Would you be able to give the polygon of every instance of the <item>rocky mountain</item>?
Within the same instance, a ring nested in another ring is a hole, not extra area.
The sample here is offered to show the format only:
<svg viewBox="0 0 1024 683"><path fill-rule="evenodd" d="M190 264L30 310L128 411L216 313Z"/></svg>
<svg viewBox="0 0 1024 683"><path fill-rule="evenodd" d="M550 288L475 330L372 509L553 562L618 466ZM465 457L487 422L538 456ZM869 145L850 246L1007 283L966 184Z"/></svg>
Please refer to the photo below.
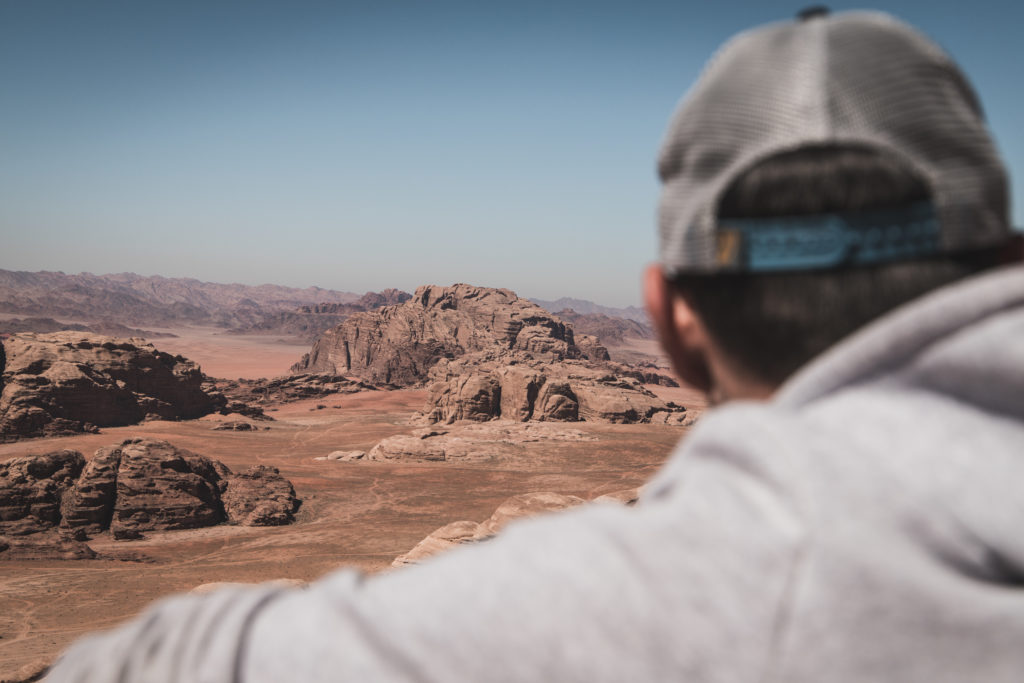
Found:
<svg viewBox="0 0 1024 683"><path fill-rule="evenodd" d="M100 427L133 424L148 418L183 419L199 417L224 407L224 398L210 395L203 390L204 377L197 366L183 357L170 355L138 340L112 338L77 332L59 332L51 334L17 334L4 339L0 345L0 442L26 437L49 436L96 430Z"/></svg>
<svg viewBox="0 0 1024 683"><path fill-rule="evenodd" d="M353 314L373 310L386 305L396 305L409 300L413 295L396 289L388 289L381 292L368 292L352 303L323 303L301 306L292 311L270 313L257 322L232 329L230 333L243 334L269 334L296 337L312 343L325 331L340 324Z"/></svg>
<svg viewBox="0 0 1024 683"><path fill-rule="evenodd" d="M604 306L591 301L567 297L563 297L556 300L546 300L533 298L529 300L552 312L570 309L581 314L598 314L616 318L622 318L636 321L645 325L649 324L646 312L641 308L634 306L619 308Z"/></svg>
<svg viewBox="0 0 1024 683"><path fill-rule="evenodd" d="M99 449L88 462L79 451L67 450L16 458L0 464L0 536L10 537L55 531L79 541L108 530L117 538L139 538L144 531L196 528L224 523L252 526L270 526L291 523L300 503L296 498L292 484L271 467L256 465L237 475L220 462L156 439L131 439L114 446Z"/></svg>
<svg viewBox="0 0 1024 683"><path fill-rule="evenodd" d="M29 272L0 270L0 312L34 316L45 316L90 321L114 319L126 324L163 326L183 323L233 326L256 323L269 312L293 310L300 306L327 303L350 303L360 298L356 294L313 287L302 289L271 285L217 284L186 278L143 277L132 273L94 275L89 273L67 274L60 272Z"/></svg>
<svg viewBox="0 0 1024 683"><path fill-rule="evenodd" d="M605 346L617 346L623 344L627 338L652 339L656 336L650 326L645 322L641 322L628 318L611 316L600 313L579 313L570 308L559 310L556 314L559 318L570 324L576 332L597 337Z"/></svg>
<svg viewBox="0 0 1024 683"><path fill-rule="evenodd" d="M396 306L386 306L374 312L356 314L323 335L304 358L291 368L293 373L347 374L372 383L408 386L429 383L430 391L426 406L416 419L420 424L451 423L462 420L483 421L499 418L516 421L576 421L684 423L686 409L662 401L642 386L649 374L609 361L608 352L593 336L576 334L566 322L508 290L458 284L450 287L420 286L411 300Z"/></svg>
<svg viewBox="0 0 1024 683"><path fill-rule="evenodd" d="M349 374L374 383L408 386L422 383L433 366L441 359L453 359L472 352L485 352L494 355L521 352L554 360L585 357L585 352L577 345L571 327L538 306L505 289L492 289L457 283L449 288L430 285L418 288L411 299L399 305L384 306L376 311L354 314L343 323L325 332L302 359L291 368L294 373Z"/></svg>

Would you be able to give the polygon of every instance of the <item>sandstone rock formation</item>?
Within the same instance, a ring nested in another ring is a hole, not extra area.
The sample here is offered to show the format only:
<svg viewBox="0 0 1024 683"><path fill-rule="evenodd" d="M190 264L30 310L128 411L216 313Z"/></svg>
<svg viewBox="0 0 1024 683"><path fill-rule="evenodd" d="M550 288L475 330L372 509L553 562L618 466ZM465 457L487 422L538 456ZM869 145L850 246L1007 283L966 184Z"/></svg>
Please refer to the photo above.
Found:
<svg viewBox="0 0 1024 683"><path fill-rule="evenodd" d="M583 498L551 492L538 492L513 496L502 503L488 519L481 523L469 521L456 521L435 530L411 550L395 559L391 565L396 568L420 562L429 557L459 545L481 542L494 536L513 520L549 513L577 506L586 502ZM631 505L637 500L636 488L606 495L594 500Z"/></svg>
<svg viewBox="0 0 1024 683"><path fill-rule="evenodd" d="M250 422L238 420L233 420L220 423L216 426L215 426L210 429L217 431L240 431L244 432L257 431L261 429L269 429L269 427L260 427Z"/></svg>
<svg viewBox="0 0 1024 683"><path fill-rule="evenodd" d="M621 423L639 423L683 424L686 418L684 407L660 400L623 366L569 361L553 364L513 358L513 365L502 364L509 358L490 359L468 355L455 361L441 360L431 371L432 382L425 408L412 419L417 424L453 423L462 420L485 421L500 418L518 421L591 421Z"/></svg>
<svg viewBox="0 0 1024 683"><path fill-rule="evenodd" d="M366 456L366 452L358 450L352 451L342 451L334 451L325 456L318 456L314 458L315 460L326 461L347 462L351 462L364 459Z"/></svg>
<svg viewBox="0 0 1024 683"><path fill-rule="evenodd" d="M95 430L99 427L133 424L147 418L170 419L195 418L220 408L218 401L203 391L203 375L196 365L182 357L160 352L139 340L117 339L76 332L60 332L51 334L15 334L2 342L6 354L0 360L0 442L27 437L59 435Z"/></svg>
<svg viewBox="0 0 1024 683"><path fill-rule="evenodd" d="M596 361L610 361L611 358L608 350L597 336L577 333L575 337L577 345L583 353L586 358Z"/></svg>
<svg viewBox="0 0 1024 683"><path fill-rule="evenodd" d="M526 449L537 443L555 444L559 442L596 441L597 437L587 434L580 430L549 423L519 423L500 421L496 422L465 424L453 429L429 428L417 430L413 435L397 435L384 439L374 446L366 456L367 460L394 461L437 461L486 462L506 460L521 460Z"/></svg>
<svg viewBox="0 0 1024 683"><path fill-rule="evenodd" d="M118 474L121 462L121 447L115 446L99 448L85 466L76 482L63 498L61 508L61 525L64 529L73 530L79 529L86 534L97 534L110 527L117 496Z"/></svg>
<svg viewBox="0 0 1024 683"><path fill-rule="evenodd" d="M97 558L97 553L86 543L51 533L42 533L29 536L5 538L0 537L0 560L69 560L92 559Z"/></svg>
<svg viewBox="0 0 1024 683"><path fill-rule="evenodd" d="M56 527L61 518L61 500L82 472L86 462L80 452L69 450L62 450L41 455L16 458L0 464L0 536L16 536L40 532Z"/></svg>
<svg viewBox="0 0 1024 683"><path fill-rule="evenodd" d="M399 306L386 306L373 313L358 314L324 334L302 360L292 368L293 372L322 372L347 373L371 382L408 386L430 381L428 404L416 419L421 424L450 423L462 420L481 421L502 418L518 421L585 421L682 423L684 408L663 402L641 385L642 374L623 365L611 363L607 351L595 337L575 335L572 328L534 304L508 291L461 284L450 287L421 286L411 300Z"/></svg>
<svg viewBox="0 0 1024 683"><path fill-rule="evenodd" d="M122 530L146 531L195 528L218 524L226 520L221 494L227 487L231 471L219 462L183 449L179 449L165 441L138 439L121 444L116 486L116 497L113 508L110 529L116 535ZM78 492L72 489L73 496Z"/></svg>
<svg viewBox="0 0 1024 683"><path fill-rule="evenodd" d="M223 379L213 379L208 390L221 394L228 400L227 409L231 410L235 406L247 406L250 410L259 409L259 405L278 404L339 394L347 394L376 389L373 385L354 379L332 374L303 374L273 378L227 380Z"/></svg>
<svg viewBox="0 0 1024 683"><path fill-rule="evenodd" d="M229 523L247 526L278 526L288 524L294 521L294 513L298 507L292 483L280 476L278 468L262 465L255 465L231 478L228 485L222 496L224 508Z"/></svg>
<svg viewBox="0 0 1024 683"><path fill-rule="evenodd" d="M435 530L408 552L396 558L391 566L396 568L418 563L436 554L460 545L480 542L495 536L509 523L517 519L526 518L570 508L588 502L579 497L551 492L537 492L513 496L504 501L487 520L481 523L463 520L450 523ZM641 489L633 488L604 494L593 499L593 503L611 503L631 506L637 502Z"/></svg>
<svg viewBox="0 0 1024 683"><path fill-rule="evenodd" d="M132 438L119 445L99 449L88 462L77 451L62 451L18 458L0 464L0 536L11 537L59 529L63 541L78 541L109 529L116 538L138 538L143 531L195 528L223 523L257 526L286 524L292 521L299 504L292 485L273 467L256 466L236 475L220 462L158 440Z"/></svg>
<svg viewBox="0 0 1024 683"><path fill-rule="evenodd" d="M583 358L584 352L576 345L572 329L543 309L505 289L492 289L458 284L450 287L426 286L418 288L412 299L400 305L384 307L375 312L355 314L342 324L326 332L303 359L291 368L294 373L331 373L352 375L374 383L407 386L425 381L430 370L441 358L453 359L472 352L504 353L521 352L550 359Z"/></svg>

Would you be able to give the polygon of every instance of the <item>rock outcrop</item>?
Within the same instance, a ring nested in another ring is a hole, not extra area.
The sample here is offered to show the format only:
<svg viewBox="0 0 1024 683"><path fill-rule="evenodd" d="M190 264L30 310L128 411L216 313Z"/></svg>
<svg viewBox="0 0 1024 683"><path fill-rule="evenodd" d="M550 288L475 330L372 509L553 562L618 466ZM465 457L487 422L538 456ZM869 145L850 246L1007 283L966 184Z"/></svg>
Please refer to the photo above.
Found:
<svg viewBox="0 0 1024 683"><path fill-rule="evenodd" d="M184 358L161 352L141 340L112 338L77 332L60 332L51 334L19 334L2 341L6 356L0 358L0 442L28 437L49 436L96 430L100 427L134 424L145 419L183 419L199 417L222 407L220 402L203 391L203 376L198 366Z"/></svg>
<svg viewBox="0 0 1024 683"><path fill-rule="evenodd" d="M384 439L374 446L366 456L367 460L390 461L422 461L490 462L506 460L521 461L525 450L536 444L555 444L562 442L596 441L597 437L587 434L580 430L552 423L518 423L500 421L484 423L467 423L452 429L442 428L423 428L410 435L397 435Z"/></svg>
<svg viewBox="0 0 1024 683"><path fill-rule="evenodd" d="M300 362L292 367L293 373L330 373L351 375L373 383L409 386L423 382L434 365L441 359L454 359L473 352L501 353L520 352L553 360L585 357L584 352L576 345L572 328L545 310L505 289L494 289L458 284L450 287L426 286L418 288L412 299L400 305L383 307L375 312L355 314L339 326L327 331Z"/></svg>
<svg viewBox="0 0 1024 683"><path fill-rule="evenodd" d="M116 494L110 527L115 536L126 530L137 531L166 530L196 528L218 524L226 520L221 494L229 484L230 470L221 463L162 441L140 439L126 442L121 445L116 485Z"/></svg>
<svg viewBox="0 0 1024 683"><path fill-rule="evenodd" d="M62 451L18 458L0 464L0 536L12 537L59 529L62 539L79 541L109 529L115 538L139 538L142 532L203 527L223 523L256 526L290 524L299 505L293 487L274 467L256 466L237 475L220 462L158 440L130 439L119 445L99 449L88 462L77 451Z"/></svg>
<svg viewBox="0 0 1024 683"><path fill-rule="evenodd" d="M506 358L491 359L470 355L455 361L441 361L432 368L430 390L424 409L412 419L414 424L450 424L461 420L486 421L499 418L517 421L587 421L591 422L683 424L686 418L684 407L660 399L651 392L625 366L568 361L553 364L513 358L514 365L505 365Z"/></svg>
<svg viewBox="0 0 1024 683"><path fill-rule="evenodd" d="M536 492L513 496L504 501L487 520L481 523L469 521L456 521L435 530L408 552L393 560L392 567L400 567L418 563L429 557L459 545L481 542L495 536L511 521L553 512L577 506L587 502L580 497L550 492ZM615 492L599 497L594 501L611 502L630 505L637 500L637 489Z"/></svg>
<svg viewBox="0 0 1024 683"><path fill-rule="evenodd" d="M347 462L362 460L366 457L366 452L361 450L349 451L334 451L325 456L320 456L314 457L314 460L324 461Z"/></svg>
<svg viewBox="0 0 1024 683"><path fill-rule="evenodd" d="M99 448L85 466L76 482L64 497L61 506L61 525L66 529L80 529L86 534L97 534L110 527L117 496L118 473L121 461L121 447L115 446Z"/></svg>
<svg viewBox="0 0 1024 683"><path fill-rule="evenodd" d="M255 465L231 478L227 487L222 496L224 508L229 523L247 526L278 526L288 524L294 521L294 513L298 506L292 484L281 476L277 467Z"/></svg>
<svg viewBox="0 0 1024 683"><path fill-rule="evenodd" d="M209 389L222 395L229 401L226 408L230 409L237 405L259 410L260 405L278 404L339 394L347 394L376 389L374 385L350 378L331 374L302 374L272 378L227 380L223 379L212 379Z"/></svg>
<svg viewBox="0 0 1024 683"><path fill-rule="evenodd" d="M61 518L61 501L65 494L74 484L83 470L85 461L81 453L71 450L62 450L41 455L16 458L0 464L0 536L17 536L45 531L56 527Z"/></svg>

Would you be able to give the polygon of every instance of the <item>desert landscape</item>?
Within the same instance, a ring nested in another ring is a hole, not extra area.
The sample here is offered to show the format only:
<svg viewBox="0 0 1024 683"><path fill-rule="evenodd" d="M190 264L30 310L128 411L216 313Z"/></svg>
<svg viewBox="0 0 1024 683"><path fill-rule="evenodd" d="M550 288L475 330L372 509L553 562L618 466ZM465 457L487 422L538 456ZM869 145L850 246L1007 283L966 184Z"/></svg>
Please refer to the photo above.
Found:
<svg viewBox="0 0 1024 683"><path fill-rule="evenodd" d="M644 322L602 313L556 315L508 291L461 285L362 296L312 291L313 302L281 287L264 299L238 285L230 294L203 283L158 282L119 276L113 284L75 283L76 298L56 297L53 278L33 292L39 278L0 272L0 293L10 302L0 323L3 334L0 465L0 681L35 680L72 639L131 617L159 596L232 582L283 581L303 584L342 566L375 573L422 560L453 545L484 540L514 518L581 504L629 504L703 410L703 400L695 391L675 385ZM114 287L119 307L137 311L115 322L150 336L121 337L91 330L94 325L114 323L116 311L105 307ZM50 318L71 331L54 331L51 322L27 331L25 320Z"/></svg>

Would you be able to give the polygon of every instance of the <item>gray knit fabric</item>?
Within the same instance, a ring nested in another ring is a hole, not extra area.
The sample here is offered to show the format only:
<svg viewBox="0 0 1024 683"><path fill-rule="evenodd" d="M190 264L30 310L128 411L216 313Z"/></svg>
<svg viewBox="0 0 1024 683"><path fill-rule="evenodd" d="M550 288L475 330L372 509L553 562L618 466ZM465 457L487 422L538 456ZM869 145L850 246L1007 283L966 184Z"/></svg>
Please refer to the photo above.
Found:
<svg viewBox="0 0 1024 683"><path fill-rule="evenodd" d="M115 632L82 641L69 650L48 681L304 681L695 681L708 682L1021 681L1024 659L1024 372L1024 266L967 280L906 306L867 327L799 372L770 403L738 402L713 410L689 434L634 508L596 504L511 526L495 540L451 552L418 566L368 578L346 569L302 591L262 587L170 599Z"/></svg>
<svg viewBox="0 0 1024 683"><path fill-rule="evenodd" d="M659 221L661 261L667 272L712 272L723 269L717 258L717 203L733 181L753 165L776 154L811 145L844 144L867 146L897 157L929 183L941 228L941 250L954 251L1000 244L1009 233L1007 180L974 92L951 59L926 37L884 13L853 12L772 24L740 34L719 51L673 117L661 150L659 170L663 183Z"/></svg>

